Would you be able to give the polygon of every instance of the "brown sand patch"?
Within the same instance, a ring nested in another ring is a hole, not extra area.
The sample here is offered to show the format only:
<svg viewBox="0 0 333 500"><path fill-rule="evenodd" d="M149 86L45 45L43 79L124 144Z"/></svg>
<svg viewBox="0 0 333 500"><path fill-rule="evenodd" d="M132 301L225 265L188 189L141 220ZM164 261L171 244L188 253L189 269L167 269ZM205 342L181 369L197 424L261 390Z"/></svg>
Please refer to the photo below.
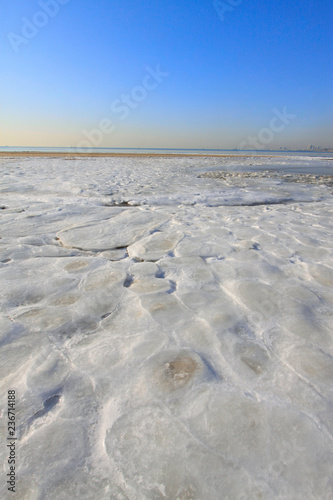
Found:
<svg viewBox="0 0 333 500"><path fill-rule="evenodd" d="M87 266L88 266L88 263L84 261L80 260L76 261L71 263L69 263L65 266L65 270L69 271L73 271L78 270Z"/></svg>
<svg viewBox="0 0 333 500"><path fill-rule="evenodd" d="M254 156L250 155L209 154L202 153L193 155L194 154L174 153L176 154L168 153L83 153L43 152L32 152L29 151L25 152L0 152L0 158L23 158L21 157L54 158L77 159L96 157L94 158L103 157L138 157L181 158L215 157L232 158L263 158L261 157L272 158L272 156L264 155L258 155Z"/></svg>
<svg viewBox="0 0 333 500"><path fill-rule="evenodd" d="M193 377L195 372L198 368L197 362L189 356L184 355L180 355L172 361L165 363L163 367L162 378L162 383L166 385L170 389L174 390L186 386Z"/></svg>

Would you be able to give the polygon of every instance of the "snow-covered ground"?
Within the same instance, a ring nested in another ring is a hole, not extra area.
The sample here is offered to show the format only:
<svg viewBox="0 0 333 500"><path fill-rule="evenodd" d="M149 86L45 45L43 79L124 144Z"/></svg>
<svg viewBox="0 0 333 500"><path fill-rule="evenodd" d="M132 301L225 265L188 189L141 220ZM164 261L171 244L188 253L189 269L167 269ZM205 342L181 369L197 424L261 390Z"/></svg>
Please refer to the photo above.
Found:
<svg viewBox="0 0 333 500"><path fill-rule="evenodd" d="M333 297L332 178L319 176L333 169L332 160L295 157L247 158L90 158L68 159L36 158L0 158L1 184L0 280L1 284L0 355L2 426L1 454L2 474L1 497L32 500L91 499L180 499L184 500L333 499ZM8 389L17 391L17 496L7 491L8 453L6 446ZM238 175L236 172L261 171L262 175ZM270 169L284 170L284 175L273 174ZM301 177L285 173L304 172Z"/></svg>

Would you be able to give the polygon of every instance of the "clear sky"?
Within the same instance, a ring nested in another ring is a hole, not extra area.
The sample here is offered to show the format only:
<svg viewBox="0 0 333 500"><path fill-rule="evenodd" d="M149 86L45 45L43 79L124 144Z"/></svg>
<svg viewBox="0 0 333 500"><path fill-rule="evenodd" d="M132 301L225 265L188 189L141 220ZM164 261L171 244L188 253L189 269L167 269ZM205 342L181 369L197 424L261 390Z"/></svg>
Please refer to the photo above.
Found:
<svg viewBox="0 0 333 500"><path fill-rule="evenodd" d="M312 144L324 147L333 146L333 70L332 57L333 49L332 22L333 4L331 0L154 0L0 0L1 13L0 24L1 45L0 58L0 146L64 146L226 148L250 147L271 149L281 147L302 148Z"/></svg>

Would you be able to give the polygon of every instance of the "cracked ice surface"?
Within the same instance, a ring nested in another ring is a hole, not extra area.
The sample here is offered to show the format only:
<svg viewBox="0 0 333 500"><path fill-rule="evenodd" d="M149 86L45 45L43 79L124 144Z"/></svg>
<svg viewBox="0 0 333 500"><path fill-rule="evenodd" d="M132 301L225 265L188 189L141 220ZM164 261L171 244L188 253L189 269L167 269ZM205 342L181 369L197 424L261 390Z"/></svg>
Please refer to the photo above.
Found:
<svg viewBox="0 0 333 500"><path fill-rule="evenodd" d="M83 159L2 159L0 264L1 298L0 336L1 408L6 408L7 389L16 389L17 401L18 498L27 499L217 499L331 499L333 495L333 344L332 327L333 295L332 184L319 173L331 169L329 160L297 157L245 158L135 158ZM8 471L6 446L0 449L3 471ZM302 175L275 174L294 170ZM2 486L1 498L7 498L6 486Z"/></svg>

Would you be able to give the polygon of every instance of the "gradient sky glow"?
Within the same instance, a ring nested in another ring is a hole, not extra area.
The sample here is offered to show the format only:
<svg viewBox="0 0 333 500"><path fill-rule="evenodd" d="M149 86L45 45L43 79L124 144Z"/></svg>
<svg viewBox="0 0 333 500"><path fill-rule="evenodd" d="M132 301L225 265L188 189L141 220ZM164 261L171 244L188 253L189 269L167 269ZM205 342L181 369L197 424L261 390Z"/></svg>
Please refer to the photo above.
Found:
<svg viewBox="0 0 333 500"><path fill-rule="evenodd" d="M77 146L88 140L92 146L113 147L235 148L252 136L265 148L305 148L310 144L333 148L333 67L332 0L228 0L215 3L210 0L16 0L11 2L0 0L1 11L0 146ZM295 116L272 127L276 109ZM159 67L164 76L155 78L149 75Z"/></svg>

